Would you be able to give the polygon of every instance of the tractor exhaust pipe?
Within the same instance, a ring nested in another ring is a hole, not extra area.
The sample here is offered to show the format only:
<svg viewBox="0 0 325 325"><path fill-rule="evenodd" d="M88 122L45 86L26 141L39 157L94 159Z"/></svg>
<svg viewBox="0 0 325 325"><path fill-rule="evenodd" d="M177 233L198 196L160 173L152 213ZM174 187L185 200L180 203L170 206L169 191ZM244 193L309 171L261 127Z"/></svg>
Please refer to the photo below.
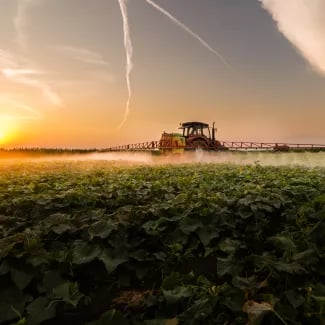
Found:
<svg viewBox="0 0 325 325"><path fill-rule="evenodd" d="M214 143L215 139L215 122L213 122L212 127L212 140Z"/></svg>

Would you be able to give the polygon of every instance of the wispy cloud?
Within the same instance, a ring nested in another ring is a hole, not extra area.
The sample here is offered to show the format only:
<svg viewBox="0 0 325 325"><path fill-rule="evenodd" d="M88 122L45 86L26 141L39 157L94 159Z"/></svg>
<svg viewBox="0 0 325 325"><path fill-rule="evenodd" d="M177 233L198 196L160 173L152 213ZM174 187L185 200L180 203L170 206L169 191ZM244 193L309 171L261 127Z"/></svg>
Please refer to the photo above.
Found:
<svg viewBox="0 0 325 325"><path fill-rule="evenodd" d="M0 71L3 76L7 79L13 82L27 86L39 89L43 95L52 105L57 106L62 106L62 101L60 97L47 83L40 79L40 75L46 75L46 73L29 67L26 59L15 56L10 53L0 49Z"/></svg>
<svg viewBox="0 0 325 325"><path fill-rule="evenodd" d="M16 32L16 39L18 43L23 50L27 50L27 40L26 31L28 24L28 11L30 7L31 6L39 3L43 0L18 0L18 4L16 14L13 21Z"/></svg>
<svg viewBox="0 0 325 325"><path fill-rule="evenodd" d="M6 77L11 78L13 78L25 75L36 75L41 73L39 72L34 70L28 69L20 69L4 68L3 70L2 68L2 72Z"/></svg>
<svg viewBox="0 0 325 325"><path fill-rule="evenodd" d="M67 55L68 56L76 60L80 61L84 63L95 65L102 65L107 66L109 62L105 61L105 60L101 54L94 51L88 49L70 46L54 46L50 48L52 48L57 51Z"/></svg>
<svg viewBox="0 0 325 325"><path fill-rule="evenodd" d="M24 115L22 114L16 117L17 118L27 120L32 120L39 119L42 117L41 113L29 105L26 104L26 103L19 101L15 100L11 103L12 105L12 106L23 110L25 112L29 113L28 115Z"/></svg>
<svg viewBox="0 0 325 325"><path fill-rule="evenodd" d="M0 67L7 67L9 68L17 66L17 58L13 58L15 57L10 53L1 49L0 50Z"/></svg>
<svg viewBox="0 0 325 325"><path fill-rule="evenodd" d="M42 117L40 112L38 110L27 104L23 101L15 96L11 94L0 94L0 104L2 104L2 106L6 107L6 112L1 114L2 117L7 115L7 118L14 118L15 120L19 119L20 120L34 120L39 119ZM13 112L13 109L18 109L18 115L17 112ZM8 110L9 107L9 112Z"/></svg>
<svg viewBox="0 0 325 325"><path fill-rule="evenodd" d="M55 106L62 106L62 101L60 97L47 83L36 77L39 73L29 68L25 68L29 64L28 60L24 59L24 64L19 63L16 58L9 53L0 52L0 66L2 74L8 79L14 82L28 86L40 89L46 99L47 98L50 103ZM45 0L18 0L18 4L16 14L13 21L15 28L17 41L20 47L25 51L28 49L28 45L26 33L28 22L28 11L31 6L39 3Z"/></svg>
<svg viewBox="0 0 325 325"><path fill-rule="evenodd" d="M324 17L325 9L325 0L259 0L265 9L270 13L277 24L278 28L284 35L298 50L311 65L314 69L320 73L325 74L325 21Z"/></svg>

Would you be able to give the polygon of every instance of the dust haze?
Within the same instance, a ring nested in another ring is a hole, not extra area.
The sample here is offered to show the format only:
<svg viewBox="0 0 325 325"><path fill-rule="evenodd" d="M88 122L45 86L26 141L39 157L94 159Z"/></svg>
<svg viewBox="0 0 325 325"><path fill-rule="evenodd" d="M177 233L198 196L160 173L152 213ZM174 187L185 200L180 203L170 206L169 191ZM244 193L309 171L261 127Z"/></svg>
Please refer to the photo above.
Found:
<svg viewBox="0 0 325 325"><path fill-rule="evenodd" d="M273 152L188 152L183 154L166 155L156 156L150 153L117 153L91 154L87 157L81 157L82 159L103 160L136 164L147 164L151 165L172 164L210 163L246 165L254 165L258 164L264 166L295 166L318 167L325 167L325 152L314 153L306 152L275 153Z"/></svg>
<svg viewBox="0 0 325 325"><path fill-rule="evenodd" d="M188 152L181 154L158 155L147 152L118 152L60 155L46 155L34 157L27 155L21 155L14 158L10 157L0 159L1 164L24 162L31 162L35 163L40 162L79 162L88 161L111 162L115 165L127 166L130 165L158 165L206 163L245 165L278 166L290 166L321 167L325 167L325 152L291 152L287 153L275 152L210 152L198 151L196 152Z"/></svg>

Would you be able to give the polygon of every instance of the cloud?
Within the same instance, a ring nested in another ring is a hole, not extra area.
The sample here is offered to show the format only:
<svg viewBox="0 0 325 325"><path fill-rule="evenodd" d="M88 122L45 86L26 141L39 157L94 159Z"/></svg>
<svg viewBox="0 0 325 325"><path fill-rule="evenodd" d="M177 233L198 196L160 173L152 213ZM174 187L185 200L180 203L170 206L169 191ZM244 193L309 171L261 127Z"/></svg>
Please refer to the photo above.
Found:
<svg viewBox="0 0 325 325"><path fill-rule="evenodd" d="M1 49L0 50L0 67L12 67L16 66L16 61L13 56L8 52Z"/></svg>
<svg viewBox="0 0 325 325"><path fill-rule="evenodd" d="M39 74L39 72L34 70L28 69L20 69L4 68L3 70L2 68L2 72L6 77L10 78L19 76L24 75L35 75Z"/></svg>
<svg viewBox="0 0 325 325"><path fill-rule="evenodd" d="M20 120L31 120L40 119L41 117L41 113L36 109L27 104L19 99L17 99L14 95L10 94L0 94L0 105L5 107L8 108L12 109L16 108L24 112L20 112L17 116L17 111L15 114L12 110L10 113L6 112L5 114L1 114L2 117L6 116L8 118L14 118L15 120L19 119Z"/></svg>
<svg viewBox="0 0 325 325"><path fill-rule="evenodd" d="M27 50L27 41L26 30L28 23L28 11L30 7L37 4L41 2L43 0L18 0L18 5L17 9L16 14L13 21L16 32L16 39L18 43L23 50Z"/></svg>
<svg viewBox="0 0 325 325"><path fill-rule="evenodd" d="M317 72L325 75L325 21L324 17L325 9L325 0L259 0L263 6L271 15L274 20L277 24L278 28L284 35L298 50Z"/></svg>
<svg viewBox="0 0 325 325"><path fill-rule="evenodd" d="M62 101L60 97L52 90L50 86L38 79L30 76L33 75L38 75L37 71L26 69L1 69L2 73L7 79L20 84L40 89L46 99L47 98L50 103L55 106L62 106Z"/></svg>
<svg viewBox="0 0 325 325"><path fill-rule="evenodd" d="M41 117L41 116L40 112L23 102L15 100L15 101L12 102L12 105L17 108L19 108L23 110L28 113L30 114L28 115L22 115L17 118L24 119L30 119L28 120L35 119L40 119Z"/></svg>
<svg viewBox="0 0 325 325"><path fill-rule="evenodd" d="M0 71L3 76L7 79L13 82L27 86L39 89L43 95L52 105L57 106L62 106L62 101L59 95L55 93L51 87L45 82L40 79L40 75L46 75L46 73L29 67L28 62L26 59L15 56L10 53L0 49Z"/></svg>
<svg viewBox="0 0 325 325"><path fill-rule="evenodd" d="M84 48L75 47L71 46L56 46L51 48L55 49L57 51L67 55L75 59L84 63L96 65L103 65L107 66L108 62L104 60L104 59L101 54L98 53Z"/></svg>

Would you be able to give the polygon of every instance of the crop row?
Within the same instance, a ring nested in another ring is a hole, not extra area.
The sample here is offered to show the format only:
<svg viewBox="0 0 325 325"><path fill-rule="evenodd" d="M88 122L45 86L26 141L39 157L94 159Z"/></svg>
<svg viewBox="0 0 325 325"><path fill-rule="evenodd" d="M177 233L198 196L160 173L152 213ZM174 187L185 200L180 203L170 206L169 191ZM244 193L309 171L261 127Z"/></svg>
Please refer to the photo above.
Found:
<svg viewBox="0 0 325 325"><path fill-rule="evenodd" d="M3 166L0 178L0 324L169 324L302 324L323 324L325 316L325 170L321 169L263 167L257 166L196 165L121 167L104 162L62 163L15 164Z"/></svg>

